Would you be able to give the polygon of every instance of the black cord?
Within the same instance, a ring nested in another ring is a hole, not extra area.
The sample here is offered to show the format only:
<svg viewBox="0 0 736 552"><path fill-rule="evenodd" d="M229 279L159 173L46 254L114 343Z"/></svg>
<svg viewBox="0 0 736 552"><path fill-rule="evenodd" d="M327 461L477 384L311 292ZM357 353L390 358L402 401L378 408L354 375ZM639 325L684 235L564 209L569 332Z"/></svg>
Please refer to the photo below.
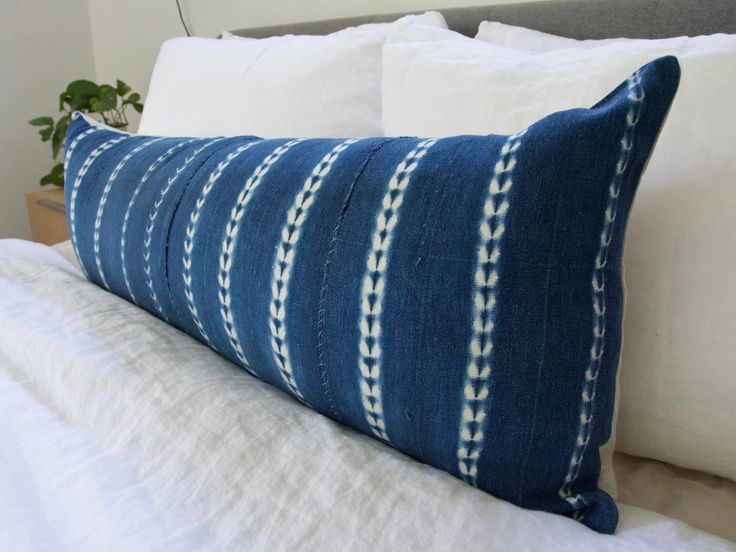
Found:
<svg viewBox="0 0 736 552"><path fill-rule="evenodd" d="M183 16L181 7L180 2L179 0L175 0L180 20L183 27L188 37L191 37L191 34L187 26Z"/></svg>

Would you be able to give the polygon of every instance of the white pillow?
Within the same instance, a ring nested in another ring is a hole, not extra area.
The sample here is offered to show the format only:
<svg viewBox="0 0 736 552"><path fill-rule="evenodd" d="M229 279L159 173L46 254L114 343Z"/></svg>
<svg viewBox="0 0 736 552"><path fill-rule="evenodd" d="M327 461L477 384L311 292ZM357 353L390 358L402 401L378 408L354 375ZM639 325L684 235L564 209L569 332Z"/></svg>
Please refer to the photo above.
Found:
<svg viewBox="0 0 736 552"><path fill-rule="evenodd" d="M446 28L443 16L435 11L417 16L407 16L393 23L364 25L324 36L286 36L261 39L237 39L177 38L164 42L154 69L139 129L141 134L206 136L254 134L265 137L294 136L348 137L380 135L381 96L380 91L382 45L389 30L418 21Z"/></svg>
<svg viewBox="0 0 736 552"><path fill-rule="evenodd" d="M550 34L539 31L492 21L482 21L475 38L482 41L531 53L539 53L557 49L572 48L593 48L616 43L626 42L639 39L618 38L594 40L577 40ZM667 38L666 41L686 41L688 37ZM648 44L653 41L645 40Z"/></svg>
<svg viewBox="0 0 736 552"><path fill-rule="evenodd" d="M662 55L677 54L683 70L680 88L638 192L629 224L625 257L627 300L625 315L617 448L632 455L650 457L736 479L736 233L733 229L736 205L736 34L657 41L625 40L590 49L567 49L534 55L465 38L454 33L416 25L400 33L393 33L384 49L384 129L387 136L414 133L431 136L467 133L514 133L548 113L572 107L587 107L644 63Z"/></svg>

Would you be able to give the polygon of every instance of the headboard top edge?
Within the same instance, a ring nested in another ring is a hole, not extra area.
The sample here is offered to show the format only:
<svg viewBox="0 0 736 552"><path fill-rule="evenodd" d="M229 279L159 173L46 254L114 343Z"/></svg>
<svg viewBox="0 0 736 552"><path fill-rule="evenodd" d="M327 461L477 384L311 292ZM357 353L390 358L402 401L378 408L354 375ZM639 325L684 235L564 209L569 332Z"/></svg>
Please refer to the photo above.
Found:
<svg viewBox="0 0 736 552"><path fill-rule="evenodd" d="M692 36L719 33L736 33L736 2L728 0L607 0L538 0L529 2L438 9L445 17L450 29L470 37L474 36L481 21L490 20L521 26L575 39L627 38L662 38L687 35ZM415 11L348 17L233 30L236 35L257 38L290 34L304 34L323 35L348 27L366 23L387 22L408 14L422 12Z"/></svg>

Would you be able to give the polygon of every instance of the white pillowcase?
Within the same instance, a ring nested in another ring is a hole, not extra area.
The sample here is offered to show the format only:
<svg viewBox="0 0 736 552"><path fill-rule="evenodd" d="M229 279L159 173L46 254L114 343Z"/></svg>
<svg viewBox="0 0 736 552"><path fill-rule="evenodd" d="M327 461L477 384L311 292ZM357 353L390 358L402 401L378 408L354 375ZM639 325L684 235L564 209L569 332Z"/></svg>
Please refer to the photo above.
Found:
<svg viewBox="0 0 736 552"><path fill-rule="evenodd" d="M302 136L340 137L380 135L381 96L380 91L382 45L389 30L419 21L427 25L446 26L443 16L435 11L421 15L404 17L393 23L366 25L343 30L326 36L291 35L261 39L238 39L176 38L163 43L154 69L139 129L141 134L206 136L252 134L265 137Z"/></svg>
<svg viewBox="0 0 736 552"><path fill-rule="evenodd" d="M577 40L550 34L535 30L491 21L482 21L475 38L482 41L531 53L539 53L557 49L572 48L581 48L588 49L616 43L635 41L641 41L641 39L618 38L594 40ZM672 39L664 39L668 41L686 41L689 37L679 37ZM661 41L644 40L645 43L659 42Z"/></svg>
<svg viewBox="0 0 736 552"><path fill-rule="evenodd" d="M469 133L515 133L549 112L575 107L587 107L644 63L662 55L677 54L682 67L681 86L639 189L629 225L625 257L627 300L625 315L617 448L630 454L652 458L736 479L736 231L734 225L736 198L736 35L654 40L623 40L588 49L572 48L534 55L465 38L455 33L415 25L400 33L392 33L384 49L384 129L387 136L414 133L430 136Z"/></svg>

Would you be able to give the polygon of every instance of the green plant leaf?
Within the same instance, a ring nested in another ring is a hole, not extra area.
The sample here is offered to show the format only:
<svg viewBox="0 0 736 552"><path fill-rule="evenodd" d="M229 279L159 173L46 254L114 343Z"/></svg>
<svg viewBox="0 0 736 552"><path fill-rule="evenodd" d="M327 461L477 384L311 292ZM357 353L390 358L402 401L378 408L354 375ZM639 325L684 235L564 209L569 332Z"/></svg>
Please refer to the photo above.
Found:
<svg viewBox="0 0 736 552"><path fill-rule="evenodd" d="M86 80L77 80L70 83L67 87L66 92L72 96L85 96L90 97L99 95L100 91L100 87L92 81Z"/></svg>
<svg viewBox="0 0 736 552"><path fill-rule="evenodd" d="M85 96L70 96L68 102L69 108L71 112L75 111L88 112L90 109L90 101L91 97Z"/></svg>
<svg viewBox="0 0 736 552"><path fill-rule="evenodd" d="M52 118L47 116L32 119L28 121L30 125L37 126L44 126L38 132L44 142L49 140L53 132L54 122Z"/></svg>
<svg viewBox="0 0 736 552"><path fill-rule="evenodd" d="M43 142L45 142L49 140L52 136L53 132L53 125L40 130L39 131L39 135L40 135Z"/></svg>
<svg viewBox="0 0 736 552"><path fill-rule="evenodd" d="M116 91L119 96L124 96L130 92L132 88L118 78L116 81Z"/></svg>
<svg viewBox="0 0 736 552"><path fill-rule="evenodd" d="M48 116L42 116L44 117L39 117L32 119L28 121L29 124L35 126L46 126L53 125L54 121L52 117Z"/></svg>
<svg viewBox="0 0 736 552"><path fill-rule="evenodd" d="M107 111L113 110L117 108L118 100L116 90L109 85L102 85L99 89L99 94L94 104L92 99L90 102L94 110L95 111L101 113Z"/></svg>
<svg viewBox="0 0 736 552"><path fill-rule="evenodd" d="M59 99L59 111L64 111L65 109L64 105L65 103L69 103L72 97L70 94L65 91L60 94Z"/></svg>
<svg viewBox="0 0 736 552"><path fill-rule="evenodd" d="M136 93L132 93L126 98L125 99L123 103L126 104L131 104L138 103L140 100L140 94Z"/></svg>
<svg viewBox="0 0 736 552"><path fill-rule="evenodd" d="M71 116L69 115L65 115L61 117L57 123L57 130L59 126L63 126L63 132L65 133L71 121Z"/></svg>
<svg viewBox="0 0 736 552"><path fill-rule="evenodd" d="M64 167L63 163L58 163L51 169L50 173L41 178L40 183L42 185L48 185L50 184L60 186L64 186Z"/></svg>
<svg viewBox="0 0 736 552"><path fill-rule="evenodd" d="M66 115L59 119L54 130L52 138L52 157L56 159L63 145L68 127L70 123L70 116Z"/></svg>
<svg viewBox="0 0 736 552"><path fill-rule="evenodd" d="M52 147L52 158L56 160L64 140L64 134L61 134L55 131L52 137L51 145Z"/></svg>
<svg viewBox="0 0 736 552"><path fill-rule="evenodd" d="M69 84L66 91L68 98L67 102L71 111L85 111L90 109L90 102L91 98L96 97L100 94L100 87L91 81L85 80L77 80Z"/></svg>
<svg viewBox="0 0 736 552"><path fill-rule="evenodd" d="M72 112L77 111L94 115L106 123L116 128L127 129L126 109L130 105L136 112L141 113L144 107L139 93L132 92L131 87L121 80L117 78L115 87L108 84L99 85L89 80L80 79L71 82L58 98L59 111L64 115L55 123L53 117L38 117L28 121L32 125L39 128L38 132L43 142L51 141L52 155L55 160L62 150L67 131L70 123L70 116ZM45 176L42 183L62 185L63 177L63 167Z"/></svg>

